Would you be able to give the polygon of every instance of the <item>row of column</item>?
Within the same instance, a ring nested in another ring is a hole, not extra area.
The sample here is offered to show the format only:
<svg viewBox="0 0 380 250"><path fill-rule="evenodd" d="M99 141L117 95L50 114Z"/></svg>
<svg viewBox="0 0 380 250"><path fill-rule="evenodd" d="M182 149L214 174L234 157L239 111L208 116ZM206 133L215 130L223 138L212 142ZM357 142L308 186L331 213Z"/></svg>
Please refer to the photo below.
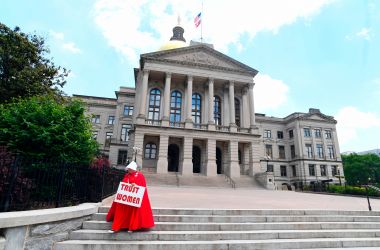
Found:
<svg viewBox="0 0 380 250"><path fill-rule="evenodd" d="M233 178L240 177L240 167L238 159L238 147L239 145L237 140L232 140L228 142L228 150L223 158L226 162L220 167L224 168L225 174ZM184 137L183 140L182 163L179 170L182 175L193 175L193 170L192 154L193 148L193 137ZM167 154L168 156L169 136L167 135L160 135L160 140L157 155L158 156L157 163L157 173L168 173L168 161ZM204 172L206 176L217 176L216 151L216 139L207 139L206 152L206 168ZM244 150L244 157L248 158L249 166L249 173L251 176L260 171L260 164L258 152L259 152L259 143L252 142L246 144L247 146ZM137 133L135 139L135 146L143 149L144 143L144 135ZM139 166L142 166L144 150L142 150L137 153L136 159Z"/></svg>
<svg viewBox="0 0 380 250"><path fill-rule="evenodd" d="M253 89L254 85L253 81L244 88L243 97L243 113L249 110L250 116L250 121L249 123L251 128L255 128L254 102ZM192 127L192 102L193 76L188 75L187 80L185 102L185 119L186 127ZM142 79L140 96L141 102L139 112L137 118L146 119L146 110L147 94L149 75L149 70L143 70L143 75ZM163 117L163 125L168 124L170 111L170 99L171 81L172 73L166 73L164 90ZM209 77L208 84L208 118L209 130L215 128L214 113L214 79ZM230 127L236 130L235 113L235 105L234 82L230 80L228 85L229 91L228 95L229 99ZM248 107L246 105L248 93Z"/></svg>

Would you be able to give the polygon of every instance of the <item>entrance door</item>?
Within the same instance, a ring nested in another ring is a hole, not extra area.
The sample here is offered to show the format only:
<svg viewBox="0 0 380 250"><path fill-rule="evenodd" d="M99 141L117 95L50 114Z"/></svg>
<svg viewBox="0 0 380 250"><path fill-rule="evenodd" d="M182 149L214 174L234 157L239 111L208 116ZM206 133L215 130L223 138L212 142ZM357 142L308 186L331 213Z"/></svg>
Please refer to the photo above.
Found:
<svg viewBox="0 0 380 250"><path fill-rule="evenodd" d="M217 170L217 174L222 174L222 153L220 149L220 148L217 147L216 150L216 158Z"/></svg>
<svg viewBox="0 0 380 250"><path fill-rule="evenodd" d="M197 146L193 146L192 157L193 169L193 173L200 173L201 165L201 149Z"/></svg>
<svg viewBox="0 0 380 250"><path fill-rule="evenodd" d="M170 144L168 147L168 171L171 172L178 172L179 160L179 147L175 144Z"/></svg>

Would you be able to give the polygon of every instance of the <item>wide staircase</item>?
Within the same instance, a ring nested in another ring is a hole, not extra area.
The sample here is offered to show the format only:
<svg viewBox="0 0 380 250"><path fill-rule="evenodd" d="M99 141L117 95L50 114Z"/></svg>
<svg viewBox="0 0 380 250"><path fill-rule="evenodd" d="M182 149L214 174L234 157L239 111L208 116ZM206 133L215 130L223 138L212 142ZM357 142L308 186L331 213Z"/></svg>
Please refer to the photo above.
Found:
<svg viewBox="0 0 380 250"><path fill-rule="evenodd" d="M91 220L83 223L83 229L71 232L69 240L55 244L55 250L98 250L102 249L113 250L129 249L134 250L201 250L286 249L359 249L380 249L380 212L358 211L293 210L255 210L201 209L153 209L156 226L150 231L143 231L130 233L123 231L116 233L110 233L111 223L104 222L108 207L100 207L99 212L93 215Z"/></svg>

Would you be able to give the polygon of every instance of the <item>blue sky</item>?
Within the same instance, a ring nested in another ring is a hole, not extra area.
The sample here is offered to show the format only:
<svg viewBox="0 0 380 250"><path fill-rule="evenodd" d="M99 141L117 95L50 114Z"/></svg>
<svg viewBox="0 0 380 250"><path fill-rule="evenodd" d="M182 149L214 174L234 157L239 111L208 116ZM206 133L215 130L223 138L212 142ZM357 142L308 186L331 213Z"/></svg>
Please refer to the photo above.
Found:
<svg viewBox="0 0 380 250"><path fill-rule="evenodd" d="M256 78L255 95L256 111L272 116L283 117L293 112L307 112L310 107L318 108L325 114L334 116L338 121L338 135L341 151L361 151L380 147L380 5L379 1L335 0L248 1L242 0L228 1L204 0L203 19L203 36L207 42L213 43L218 50L256 69L261 73ZM35 1L1 0L0 11L0 21L11 27L19 26L24 32L35 32L44 37L51 51L49 55L57 65L63 66L71 71L64 90L68 95L77 94L110 97L114 97L114 91L121 86L134 86L133 68L138 66L139 54L155 51L171 37L171 29L177 22L177 16L181 15L181 23L184 28L187 41L200 39L200 29L194 28L193 19L201 10L201 1L159 0L152 1L144 0L84 0L80 1L66 0Z"/></svg>

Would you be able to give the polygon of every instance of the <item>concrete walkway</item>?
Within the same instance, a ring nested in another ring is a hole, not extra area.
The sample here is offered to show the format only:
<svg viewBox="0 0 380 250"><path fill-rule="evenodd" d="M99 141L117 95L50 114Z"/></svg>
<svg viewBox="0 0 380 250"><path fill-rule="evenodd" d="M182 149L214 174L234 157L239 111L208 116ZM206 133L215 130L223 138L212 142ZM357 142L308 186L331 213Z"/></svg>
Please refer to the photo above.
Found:
<svg viewBox="0 0 380 250"><path fill-rule="evenodd" d="M241 209L305 209L328 210L368 210L367 199L363 198L342 196L305 193L290 191L278 191L245 189L219 188L193 187L156 186L148 186L148 193L153 208L186 208ZM370 199L372 210L380 211L380 199ZM112 197L103 201L103 205L110 205L112 201Z"/></svg>

